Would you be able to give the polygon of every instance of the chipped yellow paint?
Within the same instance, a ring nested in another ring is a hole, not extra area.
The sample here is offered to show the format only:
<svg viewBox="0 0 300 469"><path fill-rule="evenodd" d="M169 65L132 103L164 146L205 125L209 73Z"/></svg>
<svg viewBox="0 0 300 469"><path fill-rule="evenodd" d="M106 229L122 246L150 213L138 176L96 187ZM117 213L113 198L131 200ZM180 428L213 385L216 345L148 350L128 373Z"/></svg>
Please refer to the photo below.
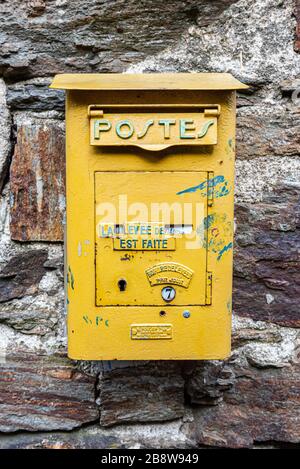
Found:
<svg viewBox="0 0 300 469"><path fill-rule="evenodd" d="M87 360L222 359L230 354L231 317L228 313L228 304L231 300L232 280L232 241L235 131L235 90L246 87L228 74L85 75L57 75L51 87L68 89L66 102L67 196L67 225L66 262L68 277L68 348L70 358ZM191 205L190 218L182 228L171 214L167 221L164 215L147 217L132 210L128 222L118 213L115 219L103 219L103 201L116 205L124 202L124 195L131 209L137 201L152 213L153 203ZM110 135L102 146L90 140L92 119L107 119L111 125ZM176 119L176 124L161 124L155 129L149 120ZM131 125L119 125L124 120L133 123L136 140L130 144ZM214 125L202 136L203 123L213 119ZM133 146L143 140L153 151ZM188 248L190 229L194 231L193 248ZM171 301L162 296L162 288L169 289ZM207 138L205 145L190 142ZM138 125L137 118L143 112L143 118ZM198 110L194 107L197 103L202 103Z"/></svg>

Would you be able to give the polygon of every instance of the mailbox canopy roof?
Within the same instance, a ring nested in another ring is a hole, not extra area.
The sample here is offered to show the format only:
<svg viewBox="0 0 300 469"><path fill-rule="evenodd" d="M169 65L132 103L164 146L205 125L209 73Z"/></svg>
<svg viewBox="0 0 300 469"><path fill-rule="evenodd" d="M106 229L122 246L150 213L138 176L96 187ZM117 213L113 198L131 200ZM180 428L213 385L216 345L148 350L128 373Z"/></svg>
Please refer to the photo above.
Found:
<svg viewBox="0 0 300 469"><path fill-rule="evenodd" d="M158 73L152 74L148 73L142 74L120 74L108 73L106 74L59 74L55 76L50 87L55 89L78 90L114 90L118 91L127 90L219 90L231 90L246 89L249 87L236 79L229 73Z"/></svg>

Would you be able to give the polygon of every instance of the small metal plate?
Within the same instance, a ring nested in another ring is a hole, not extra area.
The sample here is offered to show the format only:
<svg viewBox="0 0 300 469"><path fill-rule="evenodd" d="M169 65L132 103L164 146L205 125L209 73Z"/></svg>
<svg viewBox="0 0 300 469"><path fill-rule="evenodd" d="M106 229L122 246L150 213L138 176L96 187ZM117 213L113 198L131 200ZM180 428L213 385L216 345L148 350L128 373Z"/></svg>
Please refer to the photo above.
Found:
<svg viewBox="0 0 300 469"><path fill-rule="evenodd" d="M131 340L157 340L172 339L173 328L172 324L131 324Z"/></svg>
<svg viewBox="0 0 300 469"><path fill-rule="evenodd" d="M155 265L145 270L146 275L149 281L151 286L159 285L164 284L178 285L188 289L192 277L194 273L193 270L181 264L172 262L163 262Z"/></svg>

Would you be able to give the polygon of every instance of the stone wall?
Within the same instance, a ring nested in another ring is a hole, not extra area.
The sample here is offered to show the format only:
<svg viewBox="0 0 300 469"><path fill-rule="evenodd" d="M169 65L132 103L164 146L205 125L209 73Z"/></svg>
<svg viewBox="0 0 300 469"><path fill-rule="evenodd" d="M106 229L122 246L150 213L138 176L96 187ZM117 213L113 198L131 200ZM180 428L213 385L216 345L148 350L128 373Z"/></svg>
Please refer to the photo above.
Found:
<svg viewBox="0 0 300 469"><path fill-rule="evenodd" d="M0 447L102 448L109 447L176 447L250 447L296 445L300 443L299 299L300 295L299 247L300 141L300 54L300 0L174 0L170 2L125 0L32 0L28 1L2 0L0 7L0 187L0 432ZM53 75L60 72L173 72L228 71L251 87L238 97L238 128L236 184L236 218L233 319L233 356L225 362L73 362L67 359L63 286L64 146L64 94L47 88Z"/></svg>

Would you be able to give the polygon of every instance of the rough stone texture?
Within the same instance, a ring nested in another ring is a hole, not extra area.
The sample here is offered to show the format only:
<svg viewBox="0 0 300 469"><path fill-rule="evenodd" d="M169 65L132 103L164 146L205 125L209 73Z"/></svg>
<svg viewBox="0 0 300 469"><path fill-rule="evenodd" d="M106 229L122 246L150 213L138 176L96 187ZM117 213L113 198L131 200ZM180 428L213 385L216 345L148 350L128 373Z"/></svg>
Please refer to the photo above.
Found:
<svg viewBox="0 0 300 469"><path fill-rule="evenodd" d="M299 254L300 236L300 185L295 183L279 186L270 194L266 194L264 201L253 205L237 204L235 210L237 227L235 236L234 299L233 307L236 313L259 320L270 321L286 326L300 327L299 303L300 291L300 258Z"/></svg>
<svg viewBox="0 0 300 469"><path fill-rule="evenodd" d="M11 145L10 140L11 129L10 122L10 117L9 112L6 105L6 86L3 80L0 77L0 191L1 191L7 174L9 159Z"/></svg>
<svg viewBox="0 0 300 469"><path fill-rule="evenodd" d="M299 244L300 110L299 0L177 0L172 2L121 0L95 1L37 0L22 2L7 0L0 4L0 74L4 79L0 84L0 294L0 362L3 366L0 394L3 402L0 417L2 429L17 433L0 435L0 447L98 448L109 447L129 448L257 447L299 447L299 381L299 254L296 250ZM67 361L63 279L63 245L57 241L62 239L64 142L63 133L64 93L47 88L52 76L58 72L102 72L107 71L190 71L228 71L251 86L238 95L236 186L236 231L232 357L225 362L75 362ZM15 195L23 190L22 200ZM8 171L12 153L12 169ZM38 135L44 139L41 146Z"/></svg>
<svg viewBox="0 0 300 469"><path fill-rule="evenodd" d="M223 392L226 390L232 388L234 377L232 370L225 363L220 361L212 362L204 362L197 362L186 370L186 392L191 404L204 405L217 405L222 400Z"/></svg>
<svg viewBox="0 0 300 469"><path fill-rule="evenodd" d="M235 363L244 368L248 364L260 369L290 367L295 364L299 364L299 340L300 338L299 331L293 328L280 327L274 324L270 325L269 323L234 316L233 325L233 333L232 342L234 350L232 356Z"/></svg>
<svg viewBox="0 0 300 469"><path fill-rule="evenodd" d="M298 0L296 0L295 13L295 15L297 23L296 32L295 51L300 52L300 1Z"/></svg>
<svg viewBox="0 0 300 469"><path fill-rule="evenodd" d="M189 422L186 429L187 434L194 437L200 445L222 447L252 447L256 444L272 442L299 442L299 421L300 413L299 390L300 382L299 359L299 344L300 334L295 329L283 328L279 326L237 317L233 324L233 342L234 352L231 358L224 363L220 362L195 363L186 373L186 386L191 402L202 405L194 408L194 420Z"/></svg>
<svg viewBox="0 0 300 469"><path fill-rule="evenodd" d="M295 31L296 25L293 16L295 0L240 0L231 5L213 21L202 24L201 8L195 25L189 26L175 47L168 47L162 52L139 63L130 67L129 71L135 72L164 71L226 71L230 72L243 81L256 87L272 84L274 88L269 95L277 91L275 85L284 79L299 76L300 66L299 57L294 50Z"/></svg>
<svg viewBox="0 0 300 469"><path fill-rule="evenodd" d="M283 96L286 96L291 97L292 93L296 91L299 91L300 87L300 79L298 78L294 78L296 79L287 79L282 81L280 85L280 88Z"/></svg>
<svg viewBox="0 0 300 469"><path fill-rule="evenodd" d="M241 159L249 160L255 158L263 157L267 155L268 157L277 156L281 158L291 156L299 156L300 150L300 113L297 114L274 106L270 109L261 105L248 107L239 112L238 119L239 124L237 134L237 151Z"/></svg>
<svg viewBox="0 0 300 469"><path fill-rule="evenodd" d="M8 360L1 365L0 382L0 432L13 432L19 430L35 431L40 430L56 430L61 429L70 430L86 423L93 422L98 419L99 413L95 401L95 379L78 371L72 363L64 358L29 356L24 356Z"/></svg>
<svg viewBox="0 0 300 469"><path fill-rule="evenodd" d="M59 111L64 111L65 105L65 94L63 90L53 90L49 88L52 79L44 78L37 78L33 80L23 81L8 85L7 90L7 104L11 111L28 111L29 108L32 111L50 111L54 110Z"/></svg>
<svg viewBox="0 0 300 469"><path fill-rule="evenodd" d="M38 286L46 270L43 264L47 259L47 250L31 250L15 256L0 270L0 302L5 302L16 298L20 298L26 295L31 295L37 292Z"/></svg>
<svg viewBox="0 0 300 469"><path fill-rule="evenodd" d="M1 47L0 60L0 71L6 79L16 80L40 76L47 76L62 72L100 72L111 71L115 72L125 70L129 64L137 62L150 54L154 54L177 42L182 32L197 20L199 2L195 0L176 0L162 3L155 0L140 1L130 0L126 2L122 0L113 0L96 2L92 0L75 0L70 3L66 0L39 2L40 7L35 6L36 2L20 2L16 0L3 0L0 7L0 14L2 21L0 40ZM208 8L209 0L203 3L206 8L203 20L211 23L211 14L216 15L235 0L218 0L212 10Z"/></svg>
<svg viewBox="0 0 300 469"><path fill-rule="evenodd" d="M98 401L100 405L100 423L104 426L110 426L116 423L129 422L140 422L161 421L170 420L182 417L184 412L184 393L183 395L184 383L180 371L180 365L175 362L154 362L141 366L133 366L126 368L119 368L104 372L100 378L99 384L100 392Z"/></svg>
<svg viewBox="0 0 300 469"><path fill-rule="evenodd" d="M42 295L37 298L34 298L30 296L23 300L16 302L10 302L1 306L0 315L0 322L11 327L16 331L20 331L24 334L36 334L42 336L55 330L58 320L56 312L56 309L61 307L61 303L55 298L54 302L47 295Z"/></svg>
<svg viewBox="0 0 300 469"><path fill-rule="evenodd" d="M65 168L64 133L59 123L46 121L39 122L30 119L19 124L17 132L17 142L14 153L10 176L11 184L11 219L10 226L12 239L20 241L63 241L63 228L62 224L65 206Z"/></svg>
<svg viewBox="0 0 300 469"><path fill-rule="evenodd" d="M0 449L8 448L13 449L100 449L121 449L128 448L132 449L147 448L195 448L196 442L191 440L180 421L164 423L148 424L121 425L113 428L101 428L96 425L70 432L32 433L18 433L14 435L6 435L0 436ZM191 416L186 414L185 421L191 421Z"/></svg>
<svg viewBox="0 0 300 469"><path fill-rule="evenodd" d="M280 165L277 157L264 156L256 159L240 160L236 160L236 177L235 198L236 202L253 206L258 202L262 202L264 198L278 189L276 188L287 184L299 183L300 177L300 160L298 156L284 157L280 157Z"/></svg>
<svg viewBox="0 0 300 469"><path fill-rule="evenodd" d="M280 441L285 442L299 442L300 436L299 422L300 408L299 396L300 392L299 367L276 369L270 369L262 371L251 367L243 368L235 367L235 380L233 388L224 393L222 404L209 408L198 408L195 412L194 430L197 436L197 440L199 444L226 447L252 447L254 442Z"/></svg>

